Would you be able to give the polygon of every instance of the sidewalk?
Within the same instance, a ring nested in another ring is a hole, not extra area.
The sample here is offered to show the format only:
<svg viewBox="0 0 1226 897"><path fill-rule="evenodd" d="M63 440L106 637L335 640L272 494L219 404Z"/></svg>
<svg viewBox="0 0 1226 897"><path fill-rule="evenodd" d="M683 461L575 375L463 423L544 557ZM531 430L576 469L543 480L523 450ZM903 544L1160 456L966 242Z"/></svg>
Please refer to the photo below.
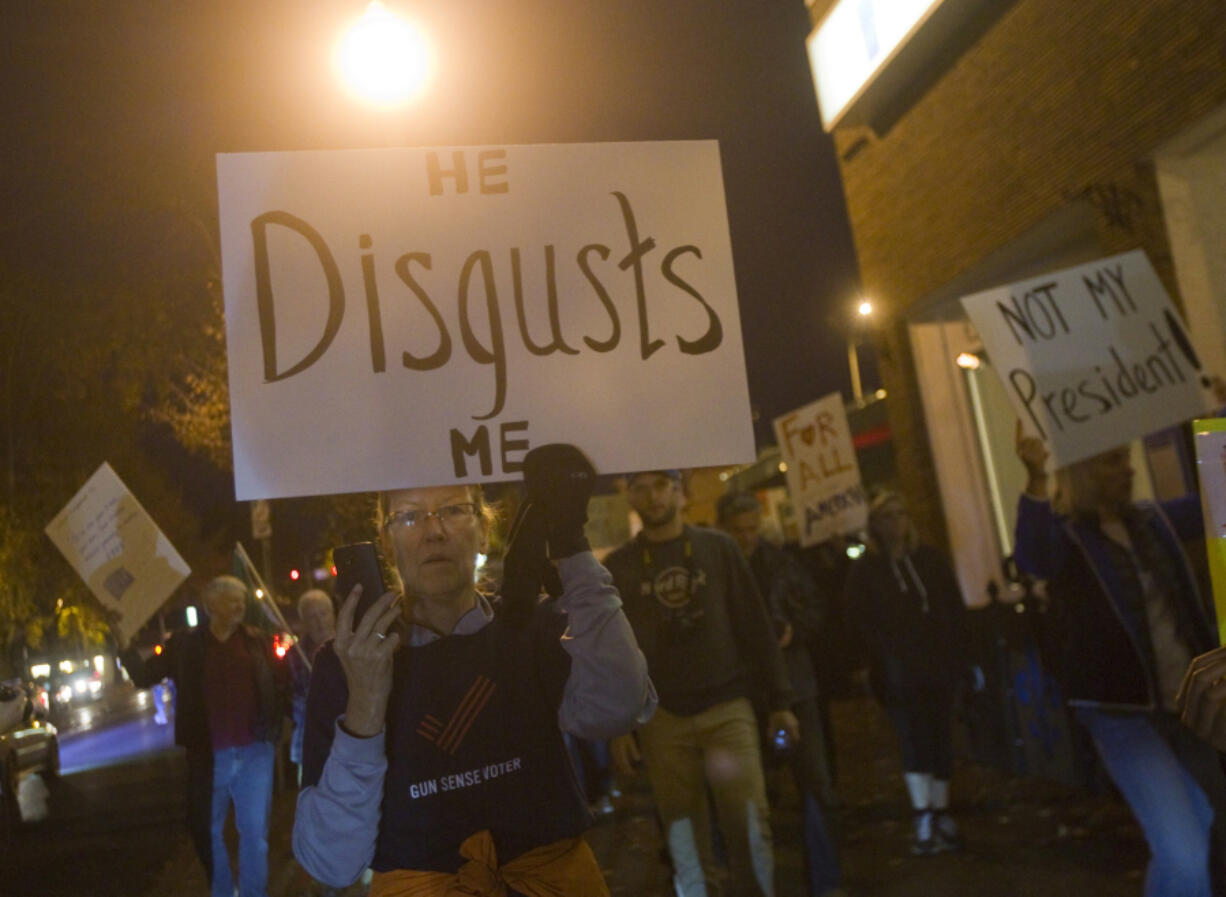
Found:
<svg viewBox="0 0 1226 897"><path fill-rule="evenodd" d="M1097 897L1133 897L1140 894L1148 850L1127 809L1115 797L1091 795L1056 783L1011 779L993 770L963 762L955 774L952 797L968 848L960 853L918 858L909 854L910 821L893 735L881 710L869 698L858 698L833 706L843 808L839 815L845 887L853 897L968 897L1049 894L1093 894ZM673 897L667 869L660 857L660 836L645 783L635 780L616 803L618 812L596 824L588 836L615 897ZM290 790L275 797L270 845L270 897L306 897L316 892L292 857L289 843L296 793ZM780 797L774 816L779 897L804 897L799 812L786 776L778 781ZM148 897L207 894L204 878L185 835L179 848L162 870ZM362 895L366 891L359 883L346 890L347 897Z"/></svg>

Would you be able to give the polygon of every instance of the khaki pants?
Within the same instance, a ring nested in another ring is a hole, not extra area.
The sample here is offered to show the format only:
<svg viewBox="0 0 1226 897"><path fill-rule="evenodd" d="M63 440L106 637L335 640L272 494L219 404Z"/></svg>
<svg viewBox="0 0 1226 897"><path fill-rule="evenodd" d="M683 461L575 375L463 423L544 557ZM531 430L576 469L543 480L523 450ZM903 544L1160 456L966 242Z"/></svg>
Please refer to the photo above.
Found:
<svg viewBox="0 0 1226 897"><path fill-rule="evenodd" d="M718 897L723 894L738 897L772 897L774 892L772 843L768 809L754 712L747 698L720 703L694 716L677 716L660 707L650 721L637 732L676 873L676 883L681 897ZM707 796L708 785L714 799L716 818L727 848L729 865L727 887L712 852L712 818Z"/></svg>

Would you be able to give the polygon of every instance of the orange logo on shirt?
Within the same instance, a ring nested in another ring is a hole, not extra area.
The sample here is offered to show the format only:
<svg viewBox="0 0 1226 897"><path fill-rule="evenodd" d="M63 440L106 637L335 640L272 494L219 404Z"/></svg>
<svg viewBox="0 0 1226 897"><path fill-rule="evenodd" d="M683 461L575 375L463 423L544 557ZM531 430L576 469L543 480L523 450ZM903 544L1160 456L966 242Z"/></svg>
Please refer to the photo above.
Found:
<svg viewBox="0 0 1226 897"><path fill-rule="evenodd" d="M454 755L495 689L495 684L487 677L479 674L453 714L445 723L427 713L417 730L418 734L448 754Z"/></svg>

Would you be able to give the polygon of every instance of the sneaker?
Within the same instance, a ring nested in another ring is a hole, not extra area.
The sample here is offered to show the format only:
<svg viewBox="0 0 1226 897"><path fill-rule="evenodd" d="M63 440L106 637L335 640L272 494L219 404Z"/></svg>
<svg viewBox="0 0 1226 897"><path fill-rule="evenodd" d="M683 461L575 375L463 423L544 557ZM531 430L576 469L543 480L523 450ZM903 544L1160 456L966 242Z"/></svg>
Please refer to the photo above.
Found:
<svg viewBox="0 0 1226 897"><path fill-rule="evenodd" d="M964 846L954 819L947 812L939 812L936 816L935 823L933 827L933 835L939 851L960 851Z"/></svg>
<svg viewBox="0 0 1226 897"><path fill-rule="evenodd" d="M928 856L936 854L940 849L935 833L934 815L931 811L925 810L915 813L915 830L911 847L911 853L920 856Z"/></svg>

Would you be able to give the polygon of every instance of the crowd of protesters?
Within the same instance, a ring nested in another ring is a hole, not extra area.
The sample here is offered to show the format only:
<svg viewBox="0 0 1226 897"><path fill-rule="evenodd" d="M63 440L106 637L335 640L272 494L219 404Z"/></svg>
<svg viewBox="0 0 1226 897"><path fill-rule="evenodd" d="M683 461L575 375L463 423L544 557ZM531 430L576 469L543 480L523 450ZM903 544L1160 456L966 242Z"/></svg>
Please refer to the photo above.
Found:
<svg viewBox="0 0 1226 897"><path fill-rule="evenodd" d="M955 707L959 694L984 687L968 645L968 610L948 557L920 541L901 494L882 490L870 496L863 554L849 562L842 543L806 551L763 538L763 508L753 493L731 491L717 501L715 528L687 523L685 485L680 470L638 472L625 479L625 494L639 524L637 535L598 562L583 532L596 473L578 448L556 444L529 452L520 509L508 528L501 588L491 595L478 588L477 566L499 521L479 486L408 489L379 494L376 531L394 586L360 613L361 586L346 596L309 590L298 603L300 643L287 662L277 663L267 639L242 623L246 586L231 576L216 577L203 591L208 625L172 637L157 657L126 650L122 662L138 686L169 680L176 686L175 739L188 753L188 825L215 897L265 897L274 750L291 718L290 760L300 768L294 855L326 894L366 876L375 897L415 894L609 894L598 864L581 836L641 768L651 788L675 890L684 896L775 894L769 768L787 766L800 807L807 895L842 895L838 842L839 803L829 711L832 643L857 645L870 689L896 730L913 823L912 853L924 856L965 848L951 809ZM1134 501L1128 448L1112 450L1058 472L1052 490L1044 446L1018 430L1017 456L1028 477L1016 519L1016 567L1044 582L1043 658L1150 845L1146 895L1212 895L1222 888L1219 820L1226 796L1219 751L1226 749L1226 649L1215 650L1217 625L1180 541L1202 532L1196 496L1163 505ZM222 831L232 804L239 837L237 886Z"/></svg>

